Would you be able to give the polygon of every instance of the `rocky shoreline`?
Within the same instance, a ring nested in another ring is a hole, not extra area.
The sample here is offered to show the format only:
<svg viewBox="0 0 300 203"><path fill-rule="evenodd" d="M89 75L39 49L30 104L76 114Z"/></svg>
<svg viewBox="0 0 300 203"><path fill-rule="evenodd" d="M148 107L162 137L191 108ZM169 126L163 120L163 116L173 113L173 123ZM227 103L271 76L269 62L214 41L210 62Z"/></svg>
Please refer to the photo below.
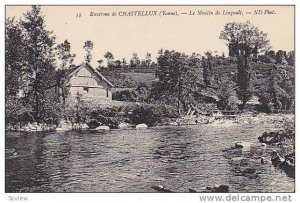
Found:
<svg viewBox="0 0 300 203"><path fill-rule="evenodd" d="M290 121L294 119L294 114L265 114L261 113L257 115L245 114L238 115L235 119L217 119L212 116L201 116L201 120L205 120L205 122L195 122L193 123L189 122L182 124L182 122L178 122L177 123L178 119L172 118L166 118L159 122L154 125L155 126L194 125L208 125L224 127L228 127L239 124L254 124L259 123L263 124L266 123L270 123L274 124L274 127L277 128L287 121L286 120ZM135 124L128 122L121 121L112 125L111 122L101 124L97 122L93 123L94 121L90 123L72 123L62 120L58 125L42 123L28 123L22 126L18 125L13 126L11 125L6 126L6 131L34 132L37 131L59 131L82 130L102 130L102 129L106 130L114 128L115 129L122 129L137 128L137 129L150 127L150 125L146 123L139 123ZM180 121L183 119L179 119Z"/></svg>
<svg viewBox="0 0 300 203"><path fill-rule="evenodd" d="M34 124L28 123L27 125L20 127L8 127L7 126L6 131L27 132L41 132L62 131L71 131L76 130L74 131L80 130L80 131L84 130L93 131L110 131L112 128L106 125L100 125L96 127L92 128L90 127L86 124L75 124L73 125L66 123L61 124L57 126L55 125L49 125L33 123ZM143 123L136 125L132 125L128 123L121 123L115 128L118 129L134 129L132 128L139 129L145 129L149 127L147 124Z"/></svg>
<svg viewBox="0 0 300 203"><path fill-rule="evenodd" d="M247 177L251 179L259 178L262 169L265 164L279 168L285 172L288 177L295 178L295 139L294 122L290 120L286 120L281 123L281 127L278 123L273 123L275 127L273 131L269 132L265 132L258 136L258 143L251 143L240 141L235 143L231 148L223 150L223 156L228 159L229 159L229 163L232 167L232 171L235 175ZM266 149L273 148L272 152Z"/></svg>

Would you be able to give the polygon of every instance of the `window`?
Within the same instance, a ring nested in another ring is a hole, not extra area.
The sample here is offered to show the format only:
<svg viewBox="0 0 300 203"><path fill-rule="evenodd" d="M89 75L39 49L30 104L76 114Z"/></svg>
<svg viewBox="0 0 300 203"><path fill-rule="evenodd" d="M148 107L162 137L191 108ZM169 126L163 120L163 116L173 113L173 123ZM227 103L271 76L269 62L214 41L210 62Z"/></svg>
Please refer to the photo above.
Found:
<svg viewBox="0 0 300 203"><path fill-rule="evenodd" d="M89 88L87 87L83 87L83 91L84 93L88 93L89 92Z"/></svg>

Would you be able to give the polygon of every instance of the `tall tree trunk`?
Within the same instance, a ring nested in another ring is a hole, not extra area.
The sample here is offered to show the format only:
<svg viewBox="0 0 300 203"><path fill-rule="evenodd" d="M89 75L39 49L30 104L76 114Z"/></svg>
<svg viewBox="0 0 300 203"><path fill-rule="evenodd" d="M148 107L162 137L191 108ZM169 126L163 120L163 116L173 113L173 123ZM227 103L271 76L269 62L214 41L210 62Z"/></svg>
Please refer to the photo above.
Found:
<svg viewBox="0 0 300 203"><path fill-rule="evenodd" d="M35 98L35 120L38 120L39 108L39 99L37 89L37 85L35 80L34 90Z"/></svg>
<svg viewBox="0 0 300 203"><path fill-rule="evenodd" d="M178 109L178 113L179 117L181 113L180 109L181 95L181 80L179 77L178 90L178 105L177 103L178 107L177 106Z"/></svg>

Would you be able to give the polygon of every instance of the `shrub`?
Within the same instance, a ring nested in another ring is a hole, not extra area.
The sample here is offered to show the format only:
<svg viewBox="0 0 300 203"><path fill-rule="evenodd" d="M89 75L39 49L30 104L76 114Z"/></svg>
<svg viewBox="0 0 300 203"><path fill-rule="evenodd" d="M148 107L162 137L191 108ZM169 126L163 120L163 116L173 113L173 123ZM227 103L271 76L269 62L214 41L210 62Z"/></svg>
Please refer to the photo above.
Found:
<svg viewBox="0 0 300 203"><path fill-rule="evenodd" d="M146 124L149 126L152 126L156 124L156 123L161 121L161 117L160 113L156 108L152 107L151 107L140 106L133 110L131 117L130 115L130 120L135 124L145 123Z"/></svg>
<svg viewBox="0 0 300 203"><path fill-rule="evenodd" d="M137 106L132 112L132 113L129 118L130 118L130 121L134 124L139 124L144 123L148 125L148 126L152 126L157 125L157 124L162 122L164 118L170 118L177 117L177 115L176 111L173 107L167 106L154 105L152 106Z"/></svg>
<svg viewBox="0 0 300 203"><path fill-rule="evenodd" d="M126 119L126 117L119 115L118 107L113 107L109 108L95 108L90 111L88 116L89 116L87 123L91 128L94 128L99 126L100 125L106 125L112 128L116 128L117 127L119 123L124 122Z"/></svg>
<svg viewBox="0 0 300 203"><path fill-rule="evenodd" d="M8 125L26 124L26 123L34 121L34 119L32 115L32 110L31 106L22 101L22 99L20 99L14 96L8 96L7 94L5 102L5 123Z"/></svg>
<svg viewBox="0 0 300 203"><path fill-rule="evenodd" d="M113 100L123 101L127 101L136 102L138 97L138 96L135 90L125 89L127 90L124 90L113 92L112 97Z"/></svg>

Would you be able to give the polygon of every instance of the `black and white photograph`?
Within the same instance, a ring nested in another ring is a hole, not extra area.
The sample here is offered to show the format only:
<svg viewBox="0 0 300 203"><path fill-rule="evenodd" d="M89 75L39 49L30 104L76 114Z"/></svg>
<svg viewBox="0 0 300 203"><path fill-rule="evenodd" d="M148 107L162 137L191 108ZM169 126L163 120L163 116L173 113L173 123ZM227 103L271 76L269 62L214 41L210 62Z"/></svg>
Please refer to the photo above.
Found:
<svg viewBox="0 0 300 203"><path fill-rule="evenodd" d="M5 6L5 83L5 173L5 193L210 193L295 193L295 5L11 5Z"/></svg>

